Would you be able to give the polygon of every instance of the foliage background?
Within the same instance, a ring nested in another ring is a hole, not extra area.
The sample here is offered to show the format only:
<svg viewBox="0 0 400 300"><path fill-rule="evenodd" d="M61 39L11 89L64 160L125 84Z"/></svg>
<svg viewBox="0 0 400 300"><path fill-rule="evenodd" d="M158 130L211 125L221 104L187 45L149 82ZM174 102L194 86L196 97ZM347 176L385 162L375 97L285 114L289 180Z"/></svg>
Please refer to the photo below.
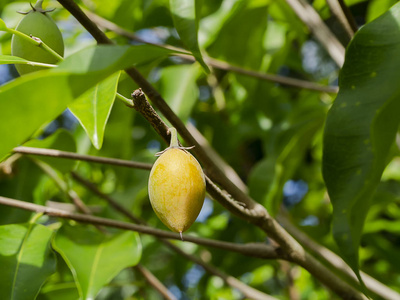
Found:
<svg viewBox="0 0 400 300"><path fill-rule="evenodd" d="M328 248L338 252L331 233L332 208L321 173L323 127L335 95L286 86L215 68L208 76L200 66L176 57L156 59L138 66L178 115L186 122L195 126L249 187L249 194L271 212L289 220L313 239ZM338 85L339 68L285 1L263 0L203 0L199 30L199 46L211 57L248 69L306 80L326 85ZM31 146L53 148L85 154L154 163L154 154L166 146L141 115L115 100L104 133L102 149L96 149L69 109L36 133L36 138L45 143ZM399 228L399 158L395 155L385 171L368 216L361 240L360 255L360 268L400 293ZM303 268L278 261L266 261L230 252L175 241L182 249L201 258L252 287L281 299L331 299L336 297ZM99 188L154 227L166 229L152 211L147 194L148 171L82 162L42 159L58 172L59 177L102 217L125 220L97 197L72 180L68 172L73 170L96 184ZM141 246L143 251L129 261L139 260L179 299L241 299L241 293L224 284L222 280L168 249L152 236L140 235L140 241L133 248ZM121 0L111 1L86 1L79 2L82 6L132 32L147 41L185 47L173 26L168 0L140 1ZM46 201L69 202L68 197L32 159L22 157L13 166L11 174L4 172L0 175L0 195L43 205ZM198 219L188 232L193 235L237 243L266 242L265 234L250 224L232 215L217 203L208 198ZM96 299L162 299L136 269L124 269L99 292ZM63 34L67 57L95 42L70 14L54 1L47 1L44 5L58 8L52 14ZM65 263L68 253L57 255L57 270L41 288L38 299L75 299L78 291L70 270ZM371 22L397 1L346 1L359 27ZM314 0L312 5L345 46L348 42L336 19L331 16L328 5L322 0ZM21 17L14 12L29 9L28 2L4 2L0 4L1 18L13 29ZM32 214L1 205L0 225L28 222ZM137 87L123 72L119 79L118 92L127 97ZM13 65L0 65L0 82L4 83L18 76ZM10 34L0 34L1 54L10 54ZM98 246L97 233L85 227L82 232L90 242ZM119 44L138 44L112 32L106 33ZM79 256L76 246L79 242L71 238L70 256ZM54 222L44 219L45 225Z"/></svg>

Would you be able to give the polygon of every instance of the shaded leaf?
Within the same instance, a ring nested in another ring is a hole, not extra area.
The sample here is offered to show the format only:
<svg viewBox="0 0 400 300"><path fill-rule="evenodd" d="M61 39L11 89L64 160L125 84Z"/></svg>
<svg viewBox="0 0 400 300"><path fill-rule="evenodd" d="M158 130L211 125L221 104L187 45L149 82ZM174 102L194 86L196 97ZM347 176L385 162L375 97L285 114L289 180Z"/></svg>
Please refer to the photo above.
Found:
<svg viewBox="0 0 400 300"><path fill-rule="evenodd" d="M339 81L340 91L328 115L324 135L323 166L323 174L333 206L333 235L342 253L344 258L358 275L358 249L364 221L371 204L372 197L378 185L383 171L388 161L391 146L394 141L399 124L400 102L400 87L397 80L392 79L400 77L400 58L398 54L400 50L400 3L381 17L361 28L348 47L344 66L340 74Z"/></svg>
<svg viewBox="0 0 400 300"><path fill-rule="evenodd" d="M96 149L100 149L102 145L103 141L105 127L115 99L120 71L119 73L114 74L87 91L69 106L69 108L76 118L77 118L88 135L93 145Z"/></svg>
<svg viewBox="0 0 400 300"><path fill-rule="evenodd" d="M182 65L178 66L172 66L163 69L161 73L161 79L162 93L169 105L173 110L183 121L187 121L191 113L192 109L198 98L198 88L196 82L199 73L199 69L197 65Z"/></svg>
<svg viewBox="0 0 400 300"><path fill-rule="evenodd" d="M0 146L0 161L13 148L21 144L27 139L42 125L58 116L68 105L83 93L94 85L117 71L128 67L135 63L143 62L171 54L172 51L152 46L138 46L134 47L124 46L94 46L85 49L69 57L55 69L42 71L26 75L0 87L0 132L2 139Z"/></svg>
<svg viewBox="0 0 400 300"><path fill-rule="evenodd" d="M97 294L104 285L108 283L124 268L135 265L140 261L142 249L138 233L129 231L111 236L106 236L93 228L81 226L74 226L64 225L56 234L53 245L57 252L61 254L73 273L81 298L86 299L94 299Z"/></svg>
<svg viewBox="0 0 400 300"><path fill-rule="evenodd" d="M71 271L68 266L60 255L55 251L57 260L57 268L56 273L49 277L48 279L42 287L38 296L36 300L64 300L79 299L79 294Z"/></svg>
<svg viewBox="0 0 400 300"><path fill-rule="evenodd" d="M69 132L64 129L59 129L53 134L46 138L41 140L37 139L30 140L23 145L29 147L44 148L55 149L63 151L72 152L76 152L76 143L73 137ZM71 160L42 156L34 156L37 158L45 162L58 170L63 173L67 173L69 171L74 167L75 161Z"/></svg>
<svg viewBox="0 0 400 300"><path fill-rule="evenodd" d="M0 289L2 298L6 299L23 300L35 299L43 283L56 270L56 260L50 242L53 232L52 230L44 226L36 224L27 223L25 224L16 224L0 226Z"/></svg>
<svg viewBox="0 0 400 300"><path fill-rule="evenodd" d="M0 173L0 186L1 196L17 199L28 202L34 202L34 191L42 177L42 172L29 158L22 157L11 165L9 160L2 163L4 168L5 162L11 167L12 173L8 175ZM32 214L32 212L8 206L0 205L0 224L20 223L27 222Z"/></svg>
<svg viewBox="0 0 400 300"><path fill-rule="evenodd" d="M199 47L198 40L198 27L200 15L201 3L203 1L197 0L170 0L170 8L175 27L182 41L188 48L192 53L196 59L202 66L207 73L211 72L208 67L204 61Z"/></svg>

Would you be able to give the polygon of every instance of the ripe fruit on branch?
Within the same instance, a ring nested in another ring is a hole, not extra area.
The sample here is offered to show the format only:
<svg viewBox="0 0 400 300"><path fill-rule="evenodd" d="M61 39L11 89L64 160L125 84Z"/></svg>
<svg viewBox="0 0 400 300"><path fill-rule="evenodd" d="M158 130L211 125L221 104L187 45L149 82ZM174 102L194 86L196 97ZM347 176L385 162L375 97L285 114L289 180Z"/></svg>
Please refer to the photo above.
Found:
<svg viewBox="0 0 400 300"><path fill-rule="evenodd" d="M150 174L148 188L150 201L154 211L161 221L170 229L181 234L189 228L193 224L200 212L205 198L205 177L201 167L197 160L188 152L183 147L179 147L176 129L170 127L171 139L170 147L164 150L153 166Z"/></svg>
<svg viewBox="0 0 400 300"><path fill-rule="evenodd" d="M38 38L60 55L63 56L64 52L64 45L61 33L54 21L45 13L49 12L42 9L42 0L39 0L32 8L22 19L15 29L33 38ZM43 63L54 64L58 62L57 58L47 51L27 41L22 37L13 34L11 45L11 51L12 55L20 57L30 61ZM44 69L41 67L26 65L16 65L16 68L20 75Z"/></svg>

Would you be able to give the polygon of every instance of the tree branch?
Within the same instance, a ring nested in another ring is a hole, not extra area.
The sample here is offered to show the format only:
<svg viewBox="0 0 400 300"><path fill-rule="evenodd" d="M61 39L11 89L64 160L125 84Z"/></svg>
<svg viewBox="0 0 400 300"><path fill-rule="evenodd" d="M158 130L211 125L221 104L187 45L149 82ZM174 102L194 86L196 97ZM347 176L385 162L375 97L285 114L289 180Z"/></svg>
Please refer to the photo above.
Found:
<svg viewBox="0 0 400 300"><path fill-rule="evenodd" d="M212 180L220 184L238 201L243 202L251 213L251 214L246 217L255 218L263 218L266 213L265 207L262 211L258 206L261 206L256 203L228 179L222 170L217 167L204 149L200 146L187 129L184 124L172 110L163 98L155 89L140 73L136 68L132 67L124 71L130 76L168 120L177 130L185 141L190 145L194 145L195 149L193 150L197 157L203 164L207 170L208 174ZM111 40L107 38L103 32L88 18L74 1L70 0L58 0L89 32L95 38L98 43L107 44L114 44Z"/></svg>
<svg viewBox="0 0 400 300"><path fill-rule="evenodd" d="M144 170L150 170L152 165L143 163L109 158L86 155L82 155L75 153L49 149L26 147L17 147L13 151L22 154L47 156L63 158L77 160L107 164L132 168L136 168ZM346 274L356 284L356 277L350 268L345 264L341 258L331 251L314 242L303 233L292 225L290 223L286 218L280 216L279 220L284 226L300 243L334 267ZM362 272L363 279L370 290L374 293L384 298L391 299L400 299L400 294L379 282L374 278ZM126 215L126 210L121 206L114 207L119 204L111 201L109 203L117 210ZM135 219L131 214L126 216L135 222L140 224L139 219ZM212 194L212 198L226 197L221 190L221 195ZM100 195L98 196L102 197L105 195ZM79 180L73 175L75 179Z"/></svg>
<svg viewBox="0 0 400 300"><path fill-rule="evenodd" d="M310 255L306 253L302 246L279 225L268 213L264 207L257 203L242 191L227 178L223 171L216 166L212 160L192 136L183 123L171 109L162 97L155 89L140 73L137 69L132 67L125 71L142 89L152 102L163 114L173 126L177 129L181 136L188 144L197 146L194 150L197 157L205 166L210 178L221 185L236 200L238 205L226 206L232 212L260 227L264 231L280 245L283 254L289 260L297 263L302 266L340 296L345 298L360 299L366 299L365 297L339 278ZM112 41L108 39L100 29L92 22L88 18L76 4L71 0L58 0L62 5L68 9L99 43L112 44ZM244 206L244 209L238 210L239 202Z"/></svg>
<svg viewBox="0 0 400 300"><path fill-rule="evenodd" d="M235 66L226 62L206 56L202 56L207 64L215 68L248 76L267 81L278 83L284 85L321 92L332 93L338 93L338 88L333 86L326 86L312 82L278 75L272 74L268 74L256 71L245 69L241 67ZM179 52L184 52L185 49L180 48L169 45L159 44L147 41L137 36L133 33L124 29L116 24L97 15L89 11L85 11L86 15L95 23L102 28L104 28L114 32L131 40ZM193 61L197 61L189 52L188 55L178 54L176 55L186 60Z"/></svg>
<svg viewBox="0 0 400 300"><path fill-rule="evenodd" d="M307 26L310 30L336 63L341 68L344 62L345 49L342 45L333 34L323 21L319 15L310 4L304 0L285 0L291 6L294 11L298 16Z"/></svg>
<svg viewBox="0 0 400 300"><path fill-rule="evenodd" d="M78 222L96 225L101 225L120 229L133 231L162 238L181 240L181 238L179 234L142 225L138 225L94 216L72 213L58 209L48 207L27 202L0 196L0 204L35 212L39 212L50 216L78 221ZM237 244L233 243L214 240L187 235L183 235L184 241L206 246L225 250L239 253L248 256L266 259L272 259L285 258L279 249L266 244L258 243Z"/></svg>
<svg viewBox="0 0 400 300"><path fill-rule="evenodd" d="M33 148L24 147L27 151L20 152L22 153L44 155L49 154L49 156L61 157L65 158L82 160L86 160L94 162L104 162L112 165L115 161L117 165L134 168L138 164L134 162L96 157L85 155L81 155L74 153L64 152L56 150L49 149ZM210 194L213 198L217 200L225 207L230 211L238 215L243 217L241 212L245 208L232 199L228 194L223 192L217 187L207 178L207 189ZM295 254L295 260L299 260L301 257L303 261L301 265L304 265L304 258L302 258L305 254L299 256L297 251L293 249L293 251L289 251L291 255ZM330 273L329 269L323 270L318 270L317 266L317 272L315 276L319 279L318 272L326 272ZM327 275L328 281L335 282L335 277L331 278ZM125 210L121 207L114 207L118 210L123 212ZM272 222L270 226L280 226L275 223L277 222ZM261 222L258 226L262 227L265 225ZM148 171L151 167L151 165L148 165ZM290 240L285 243L291 243ZM326 285L331 287L330 283ZM303 267L308 270L307 266ZM316 260L315 262L317 265L318 263ZM136 220L136 221L140 222L140 220ZM311 262L313 259L311 256ZM286 239L284 234L283 237ZM140 167L142 165L139 163ZM324 268L323 266L320 267Z"/></svg>

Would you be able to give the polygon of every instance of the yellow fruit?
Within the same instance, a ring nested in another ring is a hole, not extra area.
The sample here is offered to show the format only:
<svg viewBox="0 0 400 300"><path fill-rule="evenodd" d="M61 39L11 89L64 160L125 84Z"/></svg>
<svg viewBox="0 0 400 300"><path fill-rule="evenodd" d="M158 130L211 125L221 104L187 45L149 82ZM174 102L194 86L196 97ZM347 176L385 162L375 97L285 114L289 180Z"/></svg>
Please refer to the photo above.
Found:
<svg viewBox="0 0 400 300"><path fill-rule="evenodd" d="M173 231L181 233L187 230L193 224L200 212L205 198L205 177L201 167L197 160L188 152L183 148L178 146L178 143L175 128L171 128L171 146L165 150L157 160L153 166L150 174L148 188L150 201L154 211L159 218L167 227Z"/></svg>

